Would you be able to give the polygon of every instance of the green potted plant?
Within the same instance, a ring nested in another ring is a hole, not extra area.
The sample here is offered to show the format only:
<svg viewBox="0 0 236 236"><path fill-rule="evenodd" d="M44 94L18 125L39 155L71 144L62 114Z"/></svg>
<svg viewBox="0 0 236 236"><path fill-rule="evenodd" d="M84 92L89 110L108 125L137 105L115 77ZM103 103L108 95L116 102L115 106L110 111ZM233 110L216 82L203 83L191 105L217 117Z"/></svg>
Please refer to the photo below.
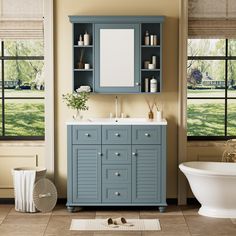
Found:
<svg viewBox="0 0 236 236"><path fill-rule="evenodd" d="M73 119L77 120L81 120L82 118L80 111L88 110L88 105L87 107L86 103L88 100L89 96L89 92L84 92L86 91L81 92L75 91L77 92L73 91L75 92L64 94L62 95L63 99L68 107L76 110L76 114L74 116L73 114Z"/></svg>

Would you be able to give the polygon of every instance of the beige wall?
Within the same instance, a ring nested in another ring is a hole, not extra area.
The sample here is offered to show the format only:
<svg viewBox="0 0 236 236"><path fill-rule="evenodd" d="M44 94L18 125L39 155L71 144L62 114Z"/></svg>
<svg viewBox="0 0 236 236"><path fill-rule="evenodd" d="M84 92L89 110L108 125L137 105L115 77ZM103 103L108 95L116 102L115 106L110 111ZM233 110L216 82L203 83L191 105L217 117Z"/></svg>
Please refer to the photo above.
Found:
<svg viewBox="0 0 236 236"><path fill-rule="evenodd" d="M105 0L55 0L54 12L55 16L55 32L54 36L55 42L55 83L56 133L55 139L56 139L55 165L56 183L60 197L66 197L67 162L66 158L66 127L65 122L71 119L73 112L69 110L62 101L62 94L71 91L72 87L72 28L67 15L163 15L167 17L164 25L163 74L163 82L164 86L162 95L120 95L122 103L122 112L133 117L143 117L147 116L148 108L145 102L145 98L152 100L155 96L157 100L163 104L164 116L168 121L168 154L167 161L168 165L167 186L167 198L177 197L177 92L178 70L178 22L179 0L148 0L144 1L140 0L121 0L117 1ZM111 111L114 113L114 95L92 95L89 101L89 111L84 113L84 117L107 117Z"/></svg>
<svg viewBox="0 0 236 236"><path fill-rule="evenodd" d="M0 144L0 198L13 198L13 180L11 172L12 169L18 167L28 167L45 166L44 157L45 156L44 149L44 142L40 141L31 142L31 141L26 142L22 141L15 142L11 141L8 142L3 140Z"/></svg>

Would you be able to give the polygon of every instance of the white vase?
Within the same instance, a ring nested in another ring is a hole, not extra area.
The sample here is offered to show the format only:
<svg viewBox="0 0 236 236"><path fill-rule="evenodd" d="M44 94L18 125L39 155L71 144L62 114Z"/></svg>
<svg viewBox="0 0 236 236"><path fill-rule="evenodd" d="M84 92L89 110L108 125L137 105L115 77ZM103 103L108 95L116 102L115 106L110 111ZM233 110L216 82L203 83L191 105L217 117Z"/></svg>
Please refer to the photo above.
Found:
<svg viewBox="0 0 236 236"><path fill-rule="evenodd" d="M84 118L83 117L80 112L80 110L76 110L76 112L73 116L73 119L76 121L80 121Z"/></svg>
<svg viewBox="0 0 236 236"><path fill-rule="evenodd" d="M161 122L162 120L162 112L158 110L156 112L156 120L157 122Z"/></svg>

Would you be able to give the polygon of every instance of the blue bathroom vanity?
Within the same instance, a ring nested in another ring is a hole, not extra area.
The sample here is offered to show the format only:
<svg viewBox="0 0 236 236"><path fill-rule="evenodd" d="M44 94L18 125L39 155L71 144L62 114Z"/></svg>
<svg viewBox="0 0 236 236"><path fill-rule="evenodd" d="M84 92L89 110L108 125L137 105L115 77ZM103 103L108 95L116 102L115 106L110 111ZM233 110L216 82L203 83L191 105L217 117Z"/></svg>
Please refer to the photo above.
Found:
<svg viewBox="0 0 236 236"><path fill-rule="evenodd" d="M162 32L164 16L68 16L72 24L73 40L72 44L73 60L73 91L82 86L89 86L94 93L150 93L151 79L155 78L157 86L156 90L151 92L160 93L162 89Z"/></svg>
<svg viewBox="0 0 236 236"><path fill-rule="evenodd" d="M163 212L166 206L166 127L167 123L164 119L161 122L149 121L145 119L120 118L119 120L115 119L99 119L76 122L67 122L67 128L68 142L67 146L68 150L67 159L68 166L67 205L69 211L75 211L76 207L89 206L158 206L160 211Z"/></svg>

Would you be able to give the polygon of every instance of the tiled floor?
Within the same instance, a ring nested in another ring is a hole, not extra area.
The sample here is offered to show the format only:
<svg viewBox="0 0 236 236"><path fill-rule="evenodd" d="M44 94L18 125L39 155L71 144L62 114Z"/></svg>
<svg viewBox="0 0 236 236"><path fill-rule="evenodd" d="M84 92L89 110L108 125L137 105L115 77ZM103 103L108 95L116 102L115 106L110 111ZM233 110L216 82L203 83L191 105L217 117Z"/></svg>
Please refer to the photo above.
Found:
<svg viewBox="0 0 236 236"><path fill-rule="evenodd" d="M159 211L150 207L146 208L139 208L135 210L134 208L123 208L119 211L118 208L85 208L81 211L76 213L68 213L64 205L57 205L53 212L44 214L42 213L20 213L15 211L13 205L0 205L0 236L64 236L73 235L96 236L111 236L115 235L128 236L189 236L236 236L236 219L218 219L205 217L197 215L197 210L198 206L188 206L180 207L172 205L167 207L167 211L164 213L159 213ZM118 217L123 216L127 218L137 218L144 219L159 218L162 230L158 232L142 232L138 233L126 232L107 233L91 232L86 233L75 231L69 231L69 227L72 219L81 218L87 218L91 219L96 218Z"/></svg>

